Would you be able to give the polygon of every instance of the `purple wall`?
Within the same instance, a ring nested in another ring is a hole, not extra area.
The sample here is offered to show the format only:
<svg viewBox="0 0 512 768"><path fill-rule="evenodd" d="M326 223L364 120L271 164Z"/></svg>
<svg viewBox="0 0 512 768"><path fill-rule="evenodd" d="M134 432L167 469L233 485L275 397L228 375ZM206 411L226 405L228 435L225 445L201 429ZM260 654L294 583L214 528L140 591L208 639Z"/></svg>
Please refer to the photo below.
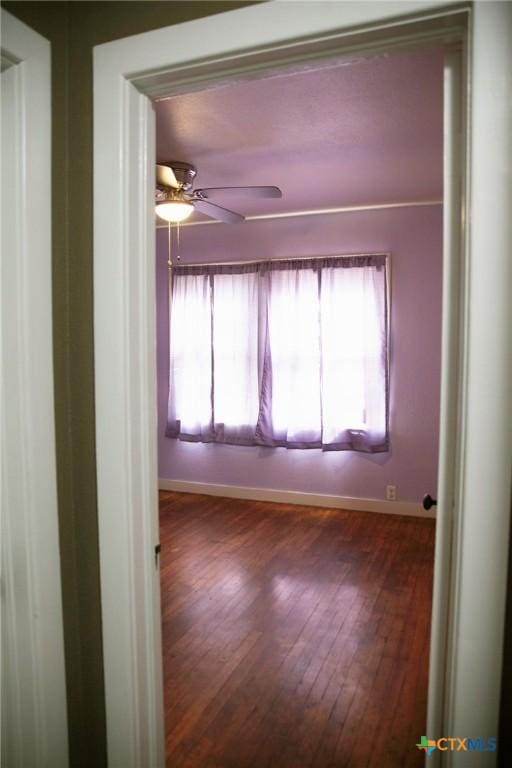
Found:
<svg viewBox="0 0 512 768"><path fill-rule="evenodd" d="M391 451L387 454L369 454L312 450L294 450L187 443L166 438L164 434L167 403L168 371L167 233L159 229L157 236L157 359L159 425L158 431L159 473L161 478L311 492L357 497L384 499L387 484L397 485L397 500L419 501L425 492L435 493L437 485L437 468L440 367L442 248L442 206L434 206L344 214L304 219L249 222L239 225L196 226L182 229L181 257L184 263L291 256L375 252L391 252L391 362L390 417Z"/></svg>

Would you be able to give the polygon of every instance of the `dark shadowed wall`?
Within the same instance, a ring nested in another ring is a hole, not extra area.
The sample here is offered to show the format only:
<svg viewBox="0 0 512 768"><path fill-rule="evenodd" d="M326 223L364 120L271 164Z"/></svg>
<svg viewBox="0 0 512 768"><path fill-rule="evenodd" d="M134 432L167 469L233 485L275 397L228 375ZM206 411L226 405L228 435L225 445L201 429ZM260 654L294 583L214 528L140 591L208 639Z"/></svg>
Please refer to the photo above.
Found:
<svg viewBox="0 0 512 768"><path fill-rule="evenodd" d="M96 491L93 369L92 216L92 49L95 45L152 29L231 10L251 3L235 2L173 2L4 2L3 7L50 40L52 47L52 119L53 183L52 187L54 352L59 515L71 766L99 768L106 765L106 749Z"/></svg>

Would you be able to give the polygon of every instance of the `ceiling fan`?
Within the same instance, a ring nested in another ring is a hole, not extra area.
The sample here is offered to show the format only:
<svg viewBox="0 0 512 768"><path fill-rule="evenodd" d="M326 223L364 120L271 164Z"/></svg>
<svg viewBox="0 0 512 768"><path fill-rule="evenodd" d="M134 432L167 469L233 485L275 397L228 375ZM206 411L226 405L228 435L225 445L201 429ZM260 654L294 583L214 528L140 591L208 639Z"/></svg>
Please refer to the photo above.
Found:
<svg viewBox="0 0 512 768"><path fill-rule="evenodd" d="M194 209L214 219L227 223L237 223L244 220L244 216L219 205L210 200L218 194L234 193L241 196L265 198L282 198L282 191L277 186L254 186L220 187L197 189L193 190L193 182L198 170L192 165L186 162L170 161L156 165L156 191L155 198L157 215L168 222L175 223L183 221L190 216Z"/></svg>

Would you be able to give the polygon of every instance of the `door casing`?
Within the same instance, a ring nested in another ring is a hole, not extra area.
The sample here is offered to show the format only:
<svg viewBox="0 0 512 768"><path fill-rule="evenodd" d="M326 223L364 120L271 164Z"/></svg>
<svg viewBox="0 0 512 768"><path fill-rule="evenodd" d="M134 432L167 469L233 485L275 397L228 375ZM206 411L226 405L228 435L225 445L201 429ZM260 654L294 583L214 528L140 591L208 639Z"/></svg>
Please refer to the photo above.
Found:
<svg viewBox="0 0 512 768"><path fill-rule="evenodd" d="M512 397L507 386L511 367L507 335L511 315L506 286L510 285L508 208L512 207L511 158L506 149L512 120L506 105L507 88L511 88L512 56L507 36L512 32L512 10L502 3L408 2L343 2L331 3L270 2L104 44L94 49L94 286L96 418L101 583L109 765L164 765L159 581L153 554L158 538L153 188L155 155L154 118L150 98L194 89L209 81L235 76L251 78L263 70L305 59L443 42L459 49L463 67L447 76L446 88L463 94L459 105L460 149L450 171L460 176L451 190L450 227L445 230L445 251L449 248L449 286L444 295L440 507L438 511L429 700L429 736L495 736L497 731L509 524ZM436 751L429 761L439 765L458 765L460 754ZM475 602L485 616L485 633L474 619ZM464 753L465 765L476 765L482 753ZM493 765L494 753L486 753L487 764Z"/></svg>
<svg viewBox="0 0 512 768"><path fill-rule="evenodd" d="M68 764L68 744L56 470L53 371L51 229L51 109L50 42L2 9L1 14L2 78L2 352L2 686L2 763L14 768L51 766L65 768Z"/></svg>

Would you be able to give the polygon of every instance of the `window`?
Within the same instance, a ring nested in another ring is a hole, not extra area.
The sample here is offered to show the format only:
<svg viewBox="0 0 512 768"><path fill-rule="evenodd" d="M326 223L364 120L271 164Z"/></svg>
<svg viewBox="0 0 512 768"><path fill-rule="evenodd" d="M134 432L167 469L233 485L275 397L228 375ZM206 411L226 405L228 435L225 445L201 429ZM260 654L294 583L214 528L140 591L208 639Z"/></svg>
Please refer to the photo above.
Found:
<svg viewBox="0 0 512 768"><path fill-rule="evenodd" d="M308 259L215 266L173 267L170 321L170 385L167 436L184 440L331 450L386 451L389 445L387 406L388 365L386 256L369 256Z"/></svg>

